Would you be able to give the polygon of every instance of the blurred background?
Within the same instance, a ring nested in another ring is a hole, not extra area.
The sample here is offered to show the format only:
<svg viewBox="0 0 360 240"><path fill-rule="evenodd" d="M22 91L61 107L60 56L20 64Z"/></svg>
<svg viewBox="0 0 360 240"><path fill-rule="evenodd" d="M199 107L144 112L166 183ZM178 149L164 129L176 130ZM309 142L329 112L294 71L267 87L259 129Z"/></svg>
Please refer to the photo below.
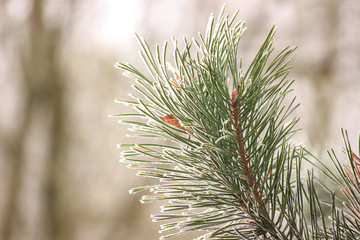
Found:
<svg viewBox="0 0 360 240"><path fill-rule="evenodd" d="M139 203L139 195L128 195L129 188L146 184L148 180L135 176L136 172L118 162L120 150L116 149L116 144L131 141L124 136L128 130L107 115L127 112L126 108L113 102L117 98L124 99L131 90L132 81L122 76L120 71L112 67L116 61L130 62L144 70L137 53L138 48L134 35L135 31L146 39L150 46L169 40L172 35L179 40L184 36L190 39L199 32L203 33L211 13L217 15L225 1L213 0L61 0L0 0L0 240L138 240L159 238L159 225L150 221L150 213L159 211L159 205L143 205ZM248 29L240 45L240 53L244 59L245 65L249 63L274 22L279 26L275 41L276 53L288 45L299 45L293 64L294 68L289 78L296 78L294 94L301 105L294 114L302 118L298 126L304 130L296 135L294 141L304 143L326 159L325 149L342 149L340 126L348 129L353 148L357 149L360 121L360 5L358 0L287 1L283 0L228 0L226 12L232 15L236 8L240 9L239 18L245 20Z"/></svg>

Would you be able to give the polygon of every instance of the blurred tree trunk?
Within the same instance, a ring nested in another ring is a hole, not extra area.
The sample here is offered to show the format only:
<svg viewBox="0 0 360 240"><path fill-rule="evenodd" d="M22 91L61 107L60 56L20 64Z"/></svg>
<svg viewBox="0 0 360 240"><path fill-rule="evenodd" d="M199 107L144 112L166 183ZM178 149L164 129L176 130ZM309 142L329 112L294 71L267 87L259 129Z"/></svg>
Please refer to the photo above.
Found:
<svg viewBox="0 0 360 240"><path fill-rule="evenodd" d="M336 83L336 76L339 58L339 40L340 12L341 6L345 3L335 0L330 0L325 3L321 2L307 1L295 3L297 10L297 25L294 29L294 36L304 41L301 48L312 48L304 58L300 59L301 63L297 67L299 76L302 75L309 79L311 94L305 93L311 97L311 115L307 124L306 131L310 145L321 151L325 148L330 136L330 126L334 113L334 87Z"/></svg>
<svg viewBox="0 0 360 240"><path fill-rule="evenodd" d="M28 34L23 47L19 49L19 59L23 75L21 81L21 85L23 89L23 115L16 133L12 135L7 143L9 167L9 191L7 197L7 205L3 214L3 224L0 234L0 239L16 239L18 234L27 236L26 226L31 219L26 219L21 211L25 207L19 205L26 201L26 197L23 190L25 182L26 166L32 162L29 158L33 157L29 148L34 147L39 148L41 160L36 160L44 163L41 175L36 181L43 181L38 185L42 186L41 196L37 199L41 202L43 213L39 212L41 222L37 224L41 230L31 229L35 236L28 235L29 239L34 238L57 239L61 223L58 216L58 167L63 147L64 125L64 91L61 70L57 55L61 45L61 37L63 29L60 25L51 25L44 18L44 10L46 1L38 0L32 0L30 13L26 24L23 28ZM35 131L35 136L40 136L41 142L40 146L32 144L31 133ZM36 236L40 231L46 233L41 236Z"/></svg>
<svg viewBox="0 0 360 240"><path fill-rule="evenodd" d="M315 100L314 107L315 107L313 121L310 125L309 134L310 140L313 146L319 146L321 149L325 147L324 143L325 143L328 137L329 127L332 117L333 112L334 94L328 90L335 84L335 79L338 50L337 45L337 36L339 24L339 17L340 1L332 0L321 6L324 9L326 26L323 30L322 36L324 45L324 55L317 68L313 69L311 76L314 89L314 96Z"/></svg>

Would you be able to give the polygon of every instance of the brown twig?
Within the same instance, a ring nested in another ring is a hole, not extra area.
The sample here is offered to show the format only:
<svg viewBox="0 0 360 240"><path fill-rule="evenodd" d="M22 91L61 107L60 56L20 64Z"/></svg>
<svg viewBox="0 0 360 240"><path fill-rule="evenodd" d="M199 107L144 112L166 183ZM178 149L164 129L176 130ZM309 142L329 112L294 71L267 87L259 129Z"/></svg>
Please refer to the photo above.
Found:
<svg viewBox="0 0 360 240"><path fill-rule="evenodd" d="M265 207L261 196L259 192L259 188L258 184L255 179L252 172L254 167L251 164L251 159L247 157L246 153L247 153L243 139L243 132L239 125L239 118L240 114L239 110L240 106L240 101L236 98L238 94L237 90L235 89L232 94L231 99L231 110L232 112L230 116L230 121L235 131L236 136L238 143L238 147L237 152L239 155L239 162L243 168L246 179L245 180L250 189L252 189L255 199L258 204L260 209L265 213Z"/></svg>
<svg viewBox="0 0 360 240"><path fill-rule="evenodd" d="M267 215L265 205L260 192L258 183L253 173L253 167L251 159L247 156L247 150L243 138L243 131L239 125L240 118L241 114L241 102L238 96L238 92L235 87L231 95L230 104L231 111L230 116L230 122L235 132L238 148L233 152L238 155L238 161L244 171L242 177L244 180L246 185L249 186L251 193L247 194L248 199L254 198L256 204L262 215L265 216ZM262 227L263 231L262 234L264 235L267 231L275 239L280 239L275 232L271 229L266 228L266 229ZM254 210L248 209L250 215L254 215ZM262 222L259 218L257 222ZM255 206L250 205L251 208Z"/></svg>

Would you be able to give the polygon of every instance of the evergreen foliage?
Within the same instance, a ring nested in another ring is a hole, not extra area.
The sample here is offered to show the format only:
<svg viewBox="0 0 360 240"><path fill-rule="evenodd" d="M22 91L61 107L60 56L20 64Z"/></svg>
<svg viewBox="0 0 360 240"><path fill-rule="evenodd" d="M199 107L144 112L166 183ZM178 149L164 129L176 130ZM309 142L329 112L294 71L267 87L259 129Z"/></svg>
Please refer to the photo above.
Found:
<svg viewBox="0 0 360 240"><path fill-rule="evenodd" d="M153 216L154 221L167 221L160 227L165 238L199 229L199 239L360 239L359 221L360 217L360 160L345 141L350 164L344 167L332 151L331 156L339 174L335 174L302 147L292 144L291 137L298 130L294 127L298 120L289 117L296 107L295 99L284 101L294 81L287 78L290 68L288 64L296 48L287 47L274 57L272 45L276 27L272 27L246 71L238 57L238 46L245 30L244 21L236 22L237 11L233 17L225 15L223 9L216 22L211 16L205 35L191 42L184 39L184 50L179 50L174 39L173 64L169 63L166 58L168 46L167 41L162 49L157 45L154 54L144 39L139 38L140 55L148 70L150 76L146 76L130 64L117 63L116 67L122 69L126 75L136 80L134 87L138 94L133 96L133 101L116 100L135 109L136 113L118 114L122 123L133 126L134 134L148 140L144 143L123 144L122 161L129 163L129 167L139 169L138 175L159 179L158 185L133 188L131 194L147 189L154 194L142 196L142 202L165 200L161 213ZM342 189L343 194L337 194L310 171L302 176L302 161L309 162L322 171L327 179ZM320 199L317 194L319 185L327 192L329 199ZM167 140L165 144L156 144L154 139ZM326 206L332 207L330 213L324 212ZM346 131L343 138L347 140ZM345 200L344 207L340 204Z"/></svg>

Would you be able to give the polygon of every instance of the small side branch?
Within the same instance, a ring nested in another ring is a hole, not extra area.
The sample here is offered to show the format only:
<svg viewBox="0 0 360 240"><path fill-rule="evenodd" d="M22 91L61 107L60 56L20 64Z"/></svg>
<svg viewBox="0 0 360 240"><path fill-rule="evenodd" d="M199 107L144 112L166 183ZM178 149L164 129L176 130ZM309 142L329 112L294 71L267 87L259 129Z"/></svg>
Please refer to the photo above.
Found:
<svg viewBox="0 0 360 240"><path fill-rule="evenodd" d="M239 124L242 112L241 107L241 100L238 96L238 90L235 88L231 94L230 105L231 112L229 118L230 116L230 122L232 127L235 132L237 141L237 148L234 152L238 157L238 161L243 169L243 174L242 178L244 179L246 185L249 186L250 192L246 195L251 199L255 199L254 203L258 206L253 206L253 204L250 204L250 209L247 209L248 213L253 216L255 212L254 207L258 208L262 216L267 216L265 205L263 199L259 190L259 186L253 174L253 167L251 163L251 159L247 155L247 151L243 137L243 131ZM268 229L265 230L270 233L273 238L279 239L275 232Z"/></svg>

